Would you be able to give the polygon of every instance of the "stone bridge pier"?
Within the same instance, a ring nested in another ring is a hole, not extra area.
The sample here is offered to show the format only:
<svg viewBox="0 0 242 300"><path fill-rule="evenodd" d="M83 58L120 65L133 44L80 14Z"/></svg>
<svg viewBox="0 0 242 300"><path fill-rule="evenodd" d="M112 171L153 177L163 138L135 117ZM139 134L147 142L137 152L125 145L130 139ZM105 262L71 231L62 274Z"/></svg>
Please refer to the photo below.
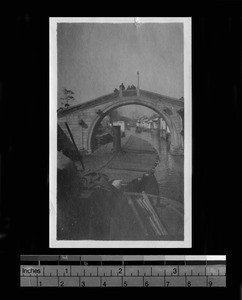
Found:
<svg viewBox="0 0 242 300"><path fill-rule="evenodd" d="M63 110L58 112L58 123L69 138L70 138L65 124L67 122L73 135L73 136L78 148L84 150L88 153L92 153L92 143L94 136L95 130L100 122L109 112L122 106L135 104L147 107L153 110L166 120L166 122L170 130L171 137L170 152L175 155L184 155L184 148L183 137L181 133L183 130L183 121L178 111L183 110L184 108L184 101L142 90L127 90L120 93L113 93ZM84 128L81 124L82 119L88 127Z"/></svg>
<svg viewBox="0 0 242 300"><path fill-rule="evenodd" d="M183 125L182 120L179 114L176 111L171 117L171 124L173 127L173 134L171 134L171 141L170 150L171 154L176 155L183 155L184 153L184 142L183 137L181 134L181 133L183 129Z"/></svg>

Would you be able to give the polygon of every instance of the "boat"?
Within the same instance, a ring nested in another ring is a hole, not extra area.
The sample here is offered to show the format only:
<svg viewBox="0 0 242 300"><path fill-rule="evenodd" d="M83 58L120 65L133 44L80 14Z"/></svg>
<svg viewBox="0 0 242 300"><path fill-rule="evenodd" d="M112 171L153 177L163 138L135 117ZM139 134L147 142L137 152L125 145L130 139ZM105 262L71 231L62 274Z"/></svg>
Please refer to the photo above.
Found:
<svg viewBox="0 0 242 300"><path fill-rule="evenodd" d="M140 229L143 234L143 239L166 240L183 240L184 236L184 209L182 204L176 201L157 195L148 194L144 192L140 193L128 192L124 192L124 196L128 205L131 209L135 220Z"/></svg>

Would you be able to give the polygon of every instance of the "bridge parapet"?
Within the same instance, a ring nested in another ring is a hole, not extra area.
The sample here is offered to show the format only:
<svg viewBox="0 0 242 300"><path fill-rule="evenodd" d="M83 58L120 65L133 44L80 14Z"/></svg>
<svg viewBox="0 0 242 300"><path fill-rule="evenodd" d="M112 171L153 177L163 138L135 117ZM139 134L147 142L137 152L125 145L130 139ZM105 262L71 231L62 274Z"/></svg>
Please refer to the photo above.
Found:
<svg viewBox="0 0 242 300"><path fill-rule="evenodd" d="M137 96L137 90L136 89L134 90L126 90L122 91L122 96L124 97L128 97Z"/></svg>
<svg viewBox="0 0 242 300"><path fill-rule="evenodd" d="M119 93L112 93L95 99L84 103L79 104L64 110L58 112L58 117L61 117L74 112L77 110L84 110L101 105L120 99L121 98L125 99L126 98L139 97L148 99L153 101L159 105L162 101L163 105L164 103L169 107L174 107L179 109L184 107L184 101L173 98L166 96L143 90L139 90L138 89L134 90L123 90L121 94Z"/></svg>
<svg viewBox="0 0 242 300"><path fill-rule="evenodd" d="M178 100L178 99L166 96L165 96L155 93L143 90L140 90L140 96L146 98L153 100L159 103L162 101L164 104L164 102L167 103L168 106L173 106L183 108L184 106L184 102L182 100Z"/></svg>
<svg viewBox="0 0 242 300"><path fill-rule="evenodd" d="M58 122L65 133L65 121L69 124L71 130L74 138L79 149L83 148L90 152L92 147L92 137L96 127L104 116L114 109L127 105L143 105L161 114L165 119L171 131L171 148L172 152L180 153L183 147L183 142L181 134L182 128L182 118L178 112L184 110L184 101L147 91L143 90L139 90L140 96L138 94L138 89L131 90L122 90L122 94L115 92L84 103L79 104L68 109L58 113ZM81 128L79 120L83 120L88 126L88 128Z"/></svg>
<svg viewBox="0 0 242 300"><path fill-rule="evenodd" d="M74 112L77 110L85 110L90 108L93 107L99 106L99 105L107 103L120 97L118 93L113 93L89 101L76 105L62 111L59 111L58 113L58 117L61 117Z"/></svg>

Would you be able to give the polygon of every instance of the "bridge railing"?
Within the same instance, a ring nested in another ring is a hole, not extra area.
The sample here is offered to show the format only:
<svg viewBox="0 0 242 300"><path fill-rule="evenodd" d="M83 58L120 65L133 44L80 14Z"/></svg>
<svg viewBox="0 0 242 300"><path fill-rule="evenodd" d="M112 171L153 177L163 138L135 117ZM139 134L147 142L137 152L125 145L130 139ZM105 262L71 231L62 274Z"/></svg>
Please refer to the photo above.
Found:
<svg viewBox="0 0 242 300"><path fill-rule="evenodd" d="M123 98L124 97L128 97L137 96L137 90L126 90L122 91Z"/></svg>
<svg viewBox="0 0 242 300"><path fill-rule="evenodd" d="M140 90L140 96L146 97L153 100L158 101L163 100L163 101L165 100L171 104L178 105L182 107L184 106L184 102L180 100L166 96L162 97L164 96L155 93L146 91L144 90Z"/></svg>
<svg viewBox="0 0 242 300"><path fill-rule="evenodd" d="M58 112L58 117L61 117L67 114L76 110L90 108L90 107L94 107L100 104L100 102L103 103L107 102L116 98L119 98L119 94L117 93L112 93L107 95L94 99L96 100L91 100L74 106L70 107L69 108Z"/></svg>
<svg viewBox="0 0 242 300"><path fill-rule="evenodd" d="M99 106L97 105L102 104L118 98L121 97L133 97L138 96L139 93L142 98L142 96L146 98L151 99L158 102L159 101L167 101L167 103L177 106L184 107L184 102L180 100L173 98L161 95L143 90L134 89L132 90L125 90L117 92L112 93L104 96L102 96L93 100L82 103L68 108L58 112L58 117L61 117L66 115L67 114L76 110L82 109L86 109L92 107Z"/></svg>

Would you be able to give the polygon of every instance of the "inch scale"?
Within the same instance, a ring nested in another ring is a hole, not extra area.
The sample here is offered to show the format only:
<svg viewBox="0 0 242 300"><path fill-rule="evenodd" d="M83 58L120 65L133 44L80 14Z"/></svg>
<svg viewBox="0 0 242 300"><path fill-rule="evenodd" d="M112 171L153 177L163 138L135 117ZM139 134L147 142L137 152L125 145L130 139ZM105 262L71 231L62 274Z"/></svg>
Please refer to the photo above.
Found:
<svg viewBox="0 0 242 300"><path fill-rule="evenodd" d="M171 255L167 256L155 255L147 255L143 256L131 255L122 256L116 255L40 255L36 256L30 255L22 255L20 263L20 287L66 287L70 286L77 287L226 287L226 256L200 256L196 255L184 256L177 256Z"/></svg>

